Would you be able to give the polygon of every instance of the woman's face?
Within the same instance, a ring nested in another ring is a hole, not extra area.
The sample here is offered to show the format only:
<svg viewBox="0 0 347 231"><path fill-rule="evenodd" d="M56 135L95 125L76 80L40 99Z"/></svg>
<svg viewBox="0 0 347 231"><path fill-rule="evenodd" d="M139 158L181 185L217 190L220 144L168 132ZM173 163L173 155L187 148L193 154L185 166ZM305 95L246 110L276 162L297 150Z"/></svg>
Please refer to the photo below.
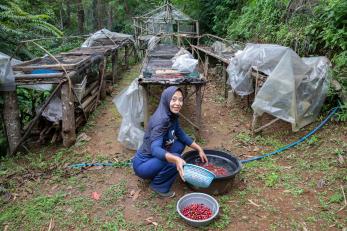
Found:
<svg viewBox="0 0 347 231"><path fill-rule="evenodd" d="M183 104L183 96L181 91L176 91L172 97L170 103L170 111L175 114L178 114L181 109L181 108Z"/></svg>

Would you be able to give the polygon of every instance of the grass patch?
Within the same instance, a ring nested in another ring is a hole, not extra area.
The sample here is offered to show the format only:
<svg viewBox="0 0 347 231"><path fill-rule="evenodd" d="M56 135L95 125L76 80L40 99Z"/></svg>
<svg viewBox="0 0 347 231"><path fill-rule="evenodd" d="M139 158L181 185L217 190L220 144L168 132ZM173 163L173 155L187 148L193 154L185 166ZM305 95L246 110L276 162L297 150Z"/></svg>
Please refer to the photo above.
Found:
<svg viewBox="0 0 347 231"><path fill-rule="evenodd" d="M35 227L39 227L48 224L50 220L55 213L55 208L59 205L63 204L64 195L59 193L53 196L41 196L25 202L21 202L7 206L0 214L0 225L8 224L10 229L14 228L19 229L29 230Z"/></svg>
<svg viewBox="0 0 347 231"><path fill-rule="evenodd" d="M113 185L106 190L105 191L103 194L101 202L102 205L106 206L110 204L115 203L120 199L125 196L127 191L126 184L127 183L125 179L122 179L118 184L114 185Z"/></svg>

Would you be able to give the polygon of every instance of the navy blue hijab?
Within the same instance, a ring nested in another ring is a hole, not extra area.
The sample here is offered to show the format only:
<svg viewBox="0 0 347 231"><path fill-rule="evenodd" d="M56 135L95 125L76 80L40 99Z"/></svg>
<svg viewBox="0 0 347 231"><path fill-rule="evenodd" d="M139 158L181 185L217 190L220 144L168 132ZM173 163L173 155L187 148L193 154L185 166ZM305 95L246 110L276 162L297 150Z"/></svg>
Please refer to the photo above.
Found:
<svg viewBox="0 0 347 231"><path fill-rule="evenodd" d="M139 150L143 154L151 154L151 143L155 140L165 135L169 128L172 122L173 122L178 118L177 114L172 113L170 110L170 102L173 96L176 91L182 91L178 87L170 86L163 91L161 97L159 104L155 112L150 118L148 125L145 132L144 139L143 143Z"/></svg>

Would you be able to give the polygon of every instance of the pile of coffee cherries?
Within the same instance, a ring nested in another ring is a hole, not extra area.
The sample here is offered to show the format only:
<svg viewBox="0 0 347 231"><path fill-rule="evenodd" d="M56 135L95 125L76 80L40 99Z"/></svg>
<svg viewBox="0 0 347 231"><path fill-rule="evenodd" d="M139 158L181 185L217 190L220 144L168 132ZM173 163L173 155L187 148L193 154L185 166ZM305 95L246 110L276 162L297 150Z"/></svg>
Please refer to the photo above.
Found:
<svg viewBox="0 0 347 231"><path fill-rule="evenodd" d="M215 165L211 163L206 164L202 163L201 164L197 164L200 166L214 173L215 175L220 176L226 176L228 175L228 171L223 167L220 167Z"/></svg>
<svg viewBox="0 0 347 231"><path fill-rule="evenodd" d="M205 220L211 217L212 216L212 212L210 208L209 208L203 204L191 204L187 206L180 212L186 217L195 220Z"/></svg>

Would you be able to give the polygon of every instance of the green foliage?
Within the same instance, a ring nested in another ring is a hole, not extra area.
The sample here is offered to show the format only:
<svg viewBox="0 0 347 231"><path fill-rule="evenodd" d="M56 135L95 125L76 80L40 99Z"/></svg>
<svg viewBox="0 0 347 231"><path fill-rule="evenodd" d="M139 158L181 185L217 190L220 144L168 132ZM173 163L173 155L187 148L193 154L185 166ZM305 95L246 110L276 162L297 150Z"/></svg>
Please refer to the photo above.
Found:
<svg viewBox="0 0 347 231"><path fill-rule="evenodd" d="M347 93L347 31L346 27L347 19L347 1L341 0L318 1L314 4L303 3L299 5L292 6L293 1L283 0L278 1L266 0L258 0L238 1L228 0L208 1L202 0L200 3L201 15L200 19L203 25L208 25L207 31L212 32L221 36L225 35L232 40L239 40L249 42L274 43L290 47L296 51L301 56L321 55L326 56L331 60L334 67L333 72L333 77L340 82L343 88L343 94ZM344 120L347 118L345 110L340 112L340 118Z"/></svg>
<svg viewBox="0 0 347 231"><path fill-rule="evenodd" d="M338 192L336 193L331 196L330 195L329 202L330 203L339 203L343 201L343 195L340 193Z"/></svg>
<svg viewBox="0 0 347 231"><path fill-rule="evenodd" d="M276 33L279 29L281 19L283 16L283 9L285 9L285 4L281 1L262 0L260 1L251 1L247 4L241 9L241 18L240 16L240 12L236 11L230 12L228 20L229 22L233 22L228 26L228 37L235 40L261 40L270 41L274 39Z"/></svg>
<svg viewBox="0 0 347 231"><path fill-rule="evenodd" d="M19 87L17 89L17 94L20 112L21 118L22 123L26 124L27 123L36 115L35 111L42 102L50 95L50 91L38 91L36 90Z"/></svg>
<svg viewBox="0 0 347 231"><path fill-rule="evenodd" d="M17 1L0 1L0 47L2 51L6 53L11 54L14 50L19 41L22 40L49 34L49 35L60 36L63 34L58 28L51 24L47 22L50 17L46 14L40 14L34 15L27 12L23 10Z"/></svg>
<svg viewBox="0 0 347 231"><path fill-rule="evenodd" d="M274 187L277 183L279 179L279 175L276 173L273 172L271 173L270 174L266 176L265 183L266 186L269 187Z"/></svg>
<svg viewBox="0 0 347 231"><path fill-rule="evenodd" d="M315 135L312 136L307 140L307 143L310 145L314 145L318 143L319 141L318 137Z"/></svg>

